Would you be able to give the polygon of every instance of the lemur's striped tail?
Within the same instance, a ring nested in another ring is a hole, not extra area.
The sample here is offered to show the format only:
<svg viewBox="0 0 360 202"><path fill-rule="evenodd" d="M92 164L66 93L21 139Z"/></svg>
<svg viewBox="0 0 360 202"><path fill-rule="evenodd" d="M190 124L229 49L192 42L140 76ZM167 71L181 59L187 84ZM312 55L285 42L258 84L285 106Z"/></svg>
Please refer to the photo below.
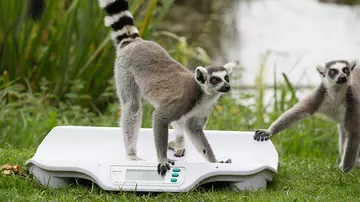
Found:
<svg viewBox="0 0 360 202"><path fill-rule="evenodd" d="M130 42L136 38L139 37L138 30L134 25L133 15L130 13L127 0L99 0L100 7L105 10L107 15L105 18L105 26L111 27L113 31L112 34L112 39L115 43L116 46L120 44L119 48L124 42Z"/></svg>

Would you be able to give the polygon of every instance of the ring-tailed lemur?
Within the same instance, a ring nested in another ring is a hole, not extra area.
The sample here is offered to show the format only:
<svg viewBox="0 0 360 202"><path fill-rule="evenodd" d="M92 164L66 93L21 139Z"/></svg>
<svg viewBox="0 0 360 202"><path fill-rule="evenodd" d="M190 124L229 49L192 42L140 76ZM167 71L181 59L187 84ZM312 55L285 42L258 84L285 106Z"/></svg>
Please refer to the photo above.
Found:
<svg viewBox="0 0 360 202"><path fill-rule="evenodd" d="M185 131L196 148L209 162L231 163L231 160L221 161L217 160L203 131L209 113L220 96L230 90L229 75L236 63L228 63L223 66L216 66L205 68L200 66L196 68L195 74L185 68L171 57L161 46L154 42L141 39L135 26L132 15L128 9L128 2L124 0L99 0L100 7L106 11L105 25L112 27L112 38L116 47L115 75L117 92L121 106L121 113L120 124L122 128L127 156L132 160L142 160L137 155L137 138L141 124L142 110L141 101L142 97L154 105L155 109L153 113L152 123L158 163L158 174L165 175L170 168L169 163L174 165L174 161L167 158L168 140L168 128L170 123L177 133L174 149L182 150L175 155L182 156L183 135Z"/></svg>
<svg viewBox="0 0 360 202"><path fill-rule="evenodd" d="M360 69L354 67L358 66L356 61L334 60L317 66L317 70L321 76L322 82L309 95L302 99L294 106L283 114L266 130L256 130L255 132L254 139L258 141L268 140L269 138L283 130L287 129L292 124L309 116L317 112L325 115L330 119L338 123L339 133L339 151L341 162L339 166L342 170L347 171L351 170L356 162L358 155L360 140L360 126L359 122L360 118L360 99L359 95L360 91Z"/></svg>

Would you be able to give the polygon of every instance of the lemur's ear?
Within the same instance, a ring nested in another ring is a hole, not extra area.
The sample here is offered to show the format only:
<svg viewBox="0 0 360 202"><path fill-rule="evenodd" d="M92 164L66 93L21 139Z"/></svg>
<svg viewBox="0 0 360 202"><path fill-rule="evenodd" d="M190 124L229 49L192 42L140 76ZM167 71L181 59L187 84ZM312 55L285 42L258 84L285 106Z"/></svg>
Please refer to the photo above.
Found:
<svg viewBox="0 0 360 202"><path fill-rule="evenodd" d="M195 79L200 82L202 83L206 83L205 82L207 79L208 73L206 69L207 68L205 68L201 66L200 66L196 68L195 73Z"/></svg>
<svg viewBox="0 0 360 202"><path fill-rule="evenodd" d="M353 61L349 61L349 65L351 70L353 70L359 63L359 61L357 60L351 60Z"/></svg>
<svg viewBox="0 0 360 202"><path fill-rule="evenodd" d="M325 64L320 64L316 66L317 71L324 77L325 77L325 72L326 68Z"/></svg>
<svg viewBox="0 0 360 202"><path fill-rule="evenodd" d="M227 70L228 74L231 74L232 70L233 72L233 67L234 69L237 65L237 62L228 62L230 63L226 63L226 64L222 66Z"/></svg>

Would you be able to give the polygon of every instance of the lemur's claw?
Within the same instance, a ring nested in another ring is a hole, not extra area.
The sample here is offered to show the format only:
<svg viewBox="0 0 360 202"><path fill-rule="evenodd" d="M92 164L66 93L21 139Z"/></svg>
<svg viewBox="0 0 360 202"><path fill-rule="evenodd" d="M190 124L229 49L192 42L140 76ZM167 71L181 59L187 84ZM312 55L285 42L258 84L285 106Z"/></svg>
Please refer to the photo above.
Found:
<svg viewBox="0 0 360 202"><path fill-rule="evenodd" d="M169 149L175 152L174 155L176 157L183 157L185 154L185 148L178 142L174 140L172 141L170 141L168 145L168 149Z"/></svg>
<svg viewBox="0 0 360 202"><path fill-rule="evenodd" d="M269 140L272 135L271 134L271 133L265 130L257 130L255 131L254 140L259 141L265 141Z"/></svg>
<svg viewBox="0 0 360 202"><path fill-rule="evenodd" d="M174 155L176 157L181 157L185 156L185 148L181 149L176 150L176 151Z"/></svg>
<svg viewBox="0 0 360 202"><path fill-rule="evenodd" d="M169 170L170 170L170 166L169 163L173 165L175 164L175 161L170 159L166 159L161 161L160 162L157 167L157 170L158 174L162 175L160 176L165 176L165 175L168 169Z"/></svg>
<svg viewBox="0 0 360 202"><path fill-rule="evenodd" d="M218 163L232 163L232 162L231 158L227 158L229 159L226 159L218 161Z"/></svg>

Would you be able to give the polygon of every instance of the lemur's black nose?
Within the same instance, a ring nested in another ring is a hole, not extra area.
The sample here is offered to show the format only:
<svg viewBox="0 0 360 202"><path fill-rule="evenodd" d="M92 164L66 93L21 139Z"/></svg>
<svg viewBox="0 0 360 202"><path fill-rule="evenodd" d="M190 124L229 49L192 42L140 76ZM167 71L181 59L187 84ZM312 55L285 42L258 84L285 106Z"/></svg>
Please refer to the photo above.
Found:
<svg viewBox="0 0 360 202"><path fill-rule="evenodd" d="M220 89L220 92L226 92L230 91L230 87L231 88L229 84L225 83Z"/></svg>
<svg viewBox="0 0 360 202"><path fill-rule="evenodd" d="M347 81L347 77L344 75L340 75L338 78L336 83L343 84L341 83L346 83Z"/></svg>

